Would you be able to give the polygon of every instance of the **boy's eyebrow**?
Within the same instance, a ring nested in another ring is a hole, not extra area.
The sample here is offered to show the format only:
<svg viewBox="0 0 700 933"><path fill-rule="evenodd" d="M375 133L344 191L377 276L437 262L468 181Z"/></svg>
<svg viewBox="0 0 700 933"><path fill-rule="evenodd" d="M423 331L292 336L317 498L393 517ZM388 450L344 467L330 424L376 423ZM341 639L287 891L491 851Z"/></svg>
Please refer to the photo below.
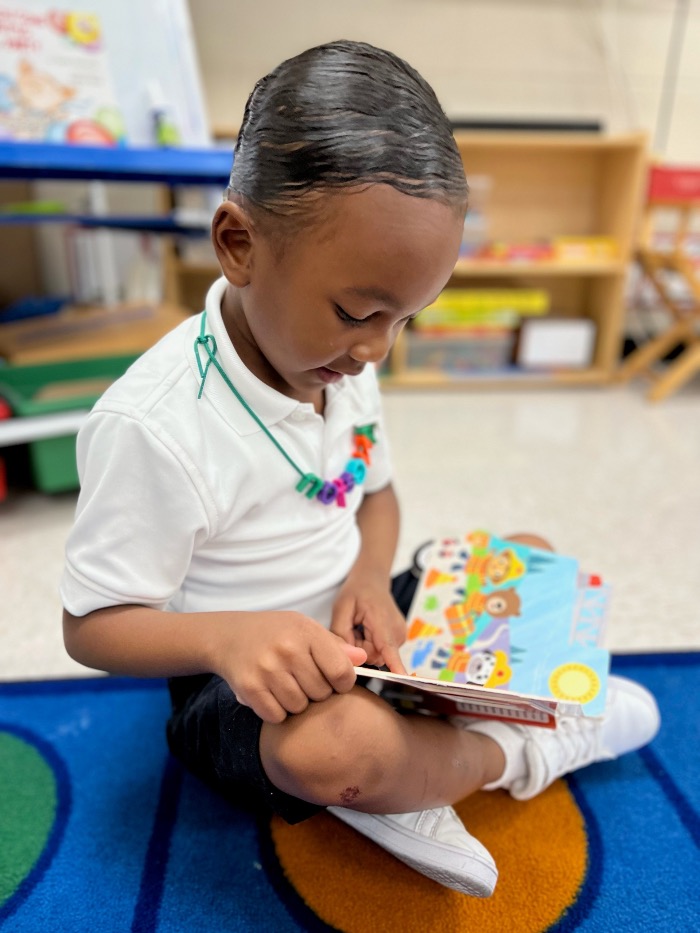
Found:
<svg viewBox="0 0 700 933"><path fill-rule="evenodd" d="M378 286L354 286L345 289L345 292L364 298L373 299L395 310L400 310L400 303L396 296L384 289Z"/></svg>

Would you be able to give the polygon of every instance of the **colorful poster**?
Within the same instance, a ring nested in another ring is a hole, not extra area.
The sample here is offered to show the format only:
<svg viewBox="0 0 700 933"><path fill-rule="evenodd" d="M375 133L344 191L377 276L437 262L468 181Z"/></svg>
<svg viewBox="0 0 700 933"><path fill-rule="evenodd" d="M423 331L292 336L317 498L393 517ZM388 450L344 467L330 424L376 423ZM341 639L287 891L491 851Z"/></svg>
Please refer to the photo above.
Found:
<svg viewBox="0 0 700 933"><path fill-rule="evenodd" d="M65 9L42 9L0 2L0 139L114 146L125 142L124 122L113 91L101 22L97 14Z"/></svg>

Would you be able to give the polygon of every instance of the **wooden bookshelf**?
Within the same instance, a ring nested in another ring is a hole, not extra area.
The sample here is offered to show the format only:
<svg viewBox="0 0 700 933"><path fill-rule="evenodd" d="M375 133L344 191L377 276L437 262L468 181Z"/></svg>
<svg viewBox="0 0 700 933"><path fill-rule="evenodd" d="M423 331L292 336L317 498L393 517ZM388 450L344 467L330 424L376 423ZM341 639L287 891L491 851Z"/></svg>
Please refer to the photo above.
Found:
<svg viewBox="0 0 700 933"><path fill-rule="evenodd" d="M642 133L614 136L583 134L466 132L455 134L468 177L486 176L491 180L486 209L489 240L511 242L550 241L559 237L611 237L617 246L615 257L580 261L557 261L552 259L517 261L466 259L458 261L449 286L464 288L543 288L550 294L551 312L558 316L589 317L595 322L597 335L593 359L586 369L531 374L511 369L457 376L434 370L421 370L408 367L404 334L398 341L389 358L384 384L388 388L457 388L472 385L576 385L609 383L619 359L623 337L625 280L632 255L637 222L643 198L646 163L646 137Z"/></svg>
<svg viewBox="0 0 700 933"><path fill-rule="evenodd" d="M586 369L534 374L512 370L456 376L433 370L409 369L404 337L399 339L391 354L383 384L388 388L457 388L475 385L577 385L604 384L610 381L621 354L624 320L624 291L643 194L647 160L645 134L639 133L611 136L596 134L461 132L454 134L463 158L468 179L487 175L491 181L487 212L490 239L513 242L528 242L565 237L612 237L617 246L616 257L579 261L535 260L531 261L459 260L449 285L464 288L543 288L549 293L553 315L591 318L597 327L594 358ZM217 262L190 261L180 254L173 241L167 238L165 278L167 301L198 312L209 285L219 273ZM173 207L170 200L163 210Z"/></svg>

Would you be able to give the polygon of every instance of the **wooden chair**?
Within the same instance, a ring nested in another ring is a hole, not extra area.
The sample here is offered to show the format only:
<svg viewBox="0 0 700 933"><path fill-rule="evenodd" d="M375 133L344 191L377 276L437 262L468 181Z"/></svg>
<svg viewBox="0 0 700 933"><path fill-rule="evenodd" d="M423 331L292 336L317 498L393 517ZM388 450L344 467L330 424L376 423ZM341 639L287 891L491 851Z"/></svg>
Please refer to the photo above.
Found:
<svg viewBox="0 0 700 933"><path fill-rule="evenodd" d="M650 375L653 381L647 397L653 401L661 401L685 384L700 368L700 272L689 258L686 246L694 216L700 216L700 169L663 166L655 166L650 169L649 187L636 258L646 279L650 282L669 314L669 326L661 333L636 349L623 360L615 376L616 381L625 382L640 374ZM670 247L661 248L658 243L658 220L662 211L667 219L674 219ZM689 302L679 302L672 293L668 278L669 273L679 276L687 287ZM652 368L671 351L682 344L682 352L660 370Z"/></svg>

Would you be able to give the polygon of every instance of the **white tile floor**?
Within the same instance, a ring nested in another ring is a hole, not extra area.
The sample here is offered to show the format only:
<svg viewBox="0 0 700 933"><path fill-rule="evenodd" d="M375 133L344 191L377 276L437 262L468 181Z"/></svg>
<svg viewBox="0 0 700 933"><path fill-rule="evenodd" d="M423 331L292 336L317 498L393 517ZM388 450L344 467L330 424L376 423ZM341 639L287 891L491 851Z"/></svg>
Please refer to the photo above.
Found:
<svg viewBox="0 0 700 933"><path fill-rule="evenodd" d="M482 526L497 532L535 531L549 538L559 551L578 557L586 569L600 572L614 587L606 645L616 651L700 649L700 611L697 607L697 575L700 564L700 380L656 407L645 400L643 383L616 389L387 394L386 409L404 518L396 569L407 563L416 545L428 539ZM76 496L22 493L0 504L0 679L28 679L91 674L65 656L62 645L57 585L61 570L63 543L72 518Z"/></svg>

